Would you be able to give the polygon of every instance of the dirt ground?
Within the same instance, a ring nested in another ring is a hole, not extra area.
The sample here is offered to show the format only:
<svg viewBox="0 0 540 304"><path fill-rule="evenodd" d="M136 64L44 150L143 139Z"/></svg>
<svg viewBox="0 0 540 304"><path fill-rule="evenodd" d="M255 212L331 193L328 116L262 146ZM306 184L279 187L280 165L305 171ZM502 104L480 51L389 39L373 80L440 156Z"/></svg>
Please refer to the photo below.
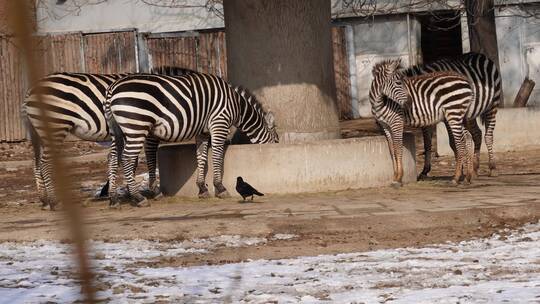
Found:
<svg viewBox="0 0 540 304"><path fill-rule="evenodd" d="M434 157L432 180L407 185L401 189L380 188L311 194L264 197L253 203L242 203L235 197L223 200L213 199L206 200L171 198L159 198L148 208L137 208L125 205L119 210L108 210L106 201L93 202L83 209L89 237L96 240L113 241L128 239L154 239L166 241L213 237L219 235L236 235L266 237L272 240L262 245L235 248L223 247L209 253L164 258L158 262L164 265L218 264L260 258L280 258L329 253L339 253L408 246L415 246L487 236L504 228L517 228L527 222L538 221L540 214L540 149L532 151L497 153L499 177L493 178L487 177L486 155L482 155L480 177L469 186L450 186L449 178L453 171L453 157ZM69 241L63 212L48 212L40 210L33 180L30 148L28 144L3 145L0 164L0 241L27 241L41 239ZM106 152L103 147L86 143L76 143L69 150L75 158L69 161L70 174L77 185L75 190L81 201L89 199L105 179L106 165ZM357 126L348 121L343 128L350 135L376 135L364 126L372 122L361 122ZM278 234L293 234L295 238L282 240L269 237ZM419 169L423 165L420 158L417 162ZM145 168L141 166L138 172L144 172Z"/></svg>

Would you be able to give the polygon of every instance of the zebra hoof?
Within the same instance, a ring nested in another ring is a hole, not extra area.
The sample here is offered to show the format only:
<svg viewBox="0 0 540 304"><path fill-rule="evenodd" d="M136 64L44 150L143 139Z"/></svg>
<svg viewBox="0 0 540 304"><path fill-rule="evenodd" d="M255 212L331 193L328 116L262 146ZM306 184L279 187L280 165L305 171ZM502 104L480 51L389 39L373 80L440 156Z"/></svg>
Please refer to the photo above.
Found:
<svg viewBox="0 0 540 304"><path fill-rule="evenodd" d="M398 189L402 187L402 183L400 182L394 181L391 183L391 187L395 189Z"/></svg>
<svg viewBox="0 0 540 304"><path fill-rule="evenodd" d="M50 203L48 206L51 212L52 211L57 211L62 209L62 207L60 203Z"/></svg>
<svg viewBox="0 0 540 304"><path fill-rule="evenodd" d="M228 191L226 190L223 191L219 193L216 193L216 197L223 199L228 198L230 198L231 197Z"/></svg>
<svg viewBox="0 0 540 304"><path fill-rule="evenodd" d="M199 193L198 196L200 199L206 199L210 198L210 193L207 191L201 193Z"/></svg>
<svg viewBox="0 0 540 304"><path fill-rule="evenodd" d="M149 200L145 198L145 199L141 201L136 204L136 207L150 207L151 205L150 201Z"/></svg>
<svg viewBox="0 0 540 304"><path fill-rule="evenodd" d="M82 203L82 207L89 207L91 202L91 199L85 199Z"/></svg>
<svg viewBox="0 0 540 304"><path fill-rule="evenodd" d="M116 210L122 209L121 208L121 206L119 202L117 202L113 204L109 204L109 209Z"/></svg>
<svg viewBox="0 0 540 304"><path fill-rule="evenodd" d="M120 200L118 194L114 195L109 198L109 208L112 209L119 209L120 207Z"/></svg>
<svg viewBox="0 0 540 304"><path fill-rule="evenodd" d="M423 173L422 172L419 176L418 174L417 181L422 181L428 179L428 175Z"/></svg>
<svg viewBox="0 0 540 304"><path fill-rule="evenodd" d="M490 169L489 173L489 177L498 177L499 175L498 171L495 169Z"/></svg>

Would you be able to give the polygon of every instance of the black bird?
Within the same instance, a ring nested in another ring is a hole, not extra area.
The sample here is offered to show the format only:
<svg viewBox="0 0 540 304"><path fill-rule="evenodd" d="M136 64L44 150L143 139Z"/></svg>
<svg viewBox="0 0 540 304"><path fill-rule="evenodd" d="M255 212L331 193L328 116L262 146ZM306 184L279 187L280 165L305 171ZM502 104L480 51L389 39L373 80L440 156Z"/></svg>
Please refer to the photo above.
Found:
<svg viewBox="0 0 540 304"><path fill-rule="evenodd" d="M251 196L251 200L253 200L253 196L256 195L260 196L264 196L264 194L259 192L254 188L246 182L243 181L242 177L237 177L236 190L243 198L245 202L245 198Z"/></svg>

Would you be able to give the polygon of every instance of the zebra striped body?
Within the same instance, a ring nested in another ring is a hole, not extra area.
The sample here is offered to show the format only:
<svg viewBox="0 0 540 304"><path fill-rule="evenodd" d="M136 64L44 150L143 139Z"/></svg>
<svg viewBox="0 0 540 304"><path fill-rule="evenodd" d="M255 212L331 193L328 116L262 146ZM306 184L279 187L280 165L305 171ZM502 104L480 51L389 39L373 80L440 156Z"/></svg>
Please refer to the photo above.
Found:
<svg viewBox="0 0 540 304"><path fill-rule="evenodd" d="M35 151L34 174L40 199L44 207L54 208L56 200L52 183L52 176L50 158L50 150L53 145L60 146L64 141L66 137L70 133L83 140L98 142L111 140L110 134L104 111L104 105L107 89L115 81L128 74L98 74L76 73L53 73L39 80L37 84L28 91L22 106L22 113ZM180 75L194 72L190 70L176 67L160 67L153 70L152 73L169 73L175 75ZM48 117L49 125L53 130L53 138L50 142L45 135L45 117ZM101 191L101 195L107 195L109 186L108 181ZM149 146L157 149L157 145L153 146L153 142L150 138ZM147 158L147 162L156 161L151 158ZM109 162L114 162L109 154ZM149 164L150 168L156 164Z"/></svg>
<svg viewBox="0 0 540 304"><path fill-rule="evenodd" d="M56 199L52 183L52 172L50 154L52 146L61 146L69 132L79 138L90 141L105 141L110 140L110 135L104 112L103 103L105 99L107 88L116 80L124 76L123 74L109 75L74 73L56 73L44 77L32 88L28 92L22 106L22 112L34 149L34 174L40 199L44 207L54 208ZM52 133L52 141L47 138L45 131L45 124L48 120Z"/></svg>
<svg viewBox="0 0 540 304"><path fill-rule="evenodd" d="M223 197L229 195L222 183L222 176L224 145L231 126L236 126L251 138L252 143L268 143L277 142L278 138L273 125L273 117L271 113L265 114L254 97L242 89L232 87L219 76L197 73L192 73L187 75L175 77L171 76L144 74L127 76L114 83L107 94L106 113L113 130L114 141L118 147L117 152L121 149L125 176L127 180L129 194L139 202L145 201L136 188L133 164L143 147L145 140L150 136L160 141L178 142L195 138L197 143L197 154L199 174L197 181L200 197L209 196L204 180L209 140L213 150L215 196ZM110 169L111 187L116 187L116 167ZM112 197L112 206L118 202ZM150 179L154 178L150 173Z"/></svg>
<svg viewBox="0 0 540 304"><path fill-rule="evenodd" d="M372 111L378 122L382 125L388 140L391 153L394 160L395 175L393 180L397 184L401 184L403 173L401 160L402 154L402 138L404 125L416 127L424 127L433 125L445 119L449 125L457 145L455 183L459 182L464 162L469 160L467 156L464 135L464 120L469 107L474 97L472 88L467 78L457 73L449 72L436 72L413 77L405 77L397 71L401 61L394 60L381 62L373 67L373 80L370 91L370 99L372 107ZM469 171L466 178L470 181Z"/></svg>
<svg viewBox="0 0 540 304"><path fill-rule="evenodd" d="M478 53L467 53L453 59L443 59L424 65L413 66L400 72L408 77L420 75L427 73L443 71L451 71L456 72L468 78L472 86L473 92L475 97L468 110L466 116L467 120L466 125L472 136L473 136L475 156L474 161L475 172L478 172L482 133L476 121L476 117L480 117L485 126L485 140L488 152L489 160L490 175L496 175L496 166L493 151L493 134L496 122L496 114L502 98L502 87L500 74L495 63L486 56ZM419 177L426 177L431 168L431 140L433 128L423 128L425 157L424 169ZM451 131L446 123L452 149L455 149L455 145L452 139Z"/></svg>

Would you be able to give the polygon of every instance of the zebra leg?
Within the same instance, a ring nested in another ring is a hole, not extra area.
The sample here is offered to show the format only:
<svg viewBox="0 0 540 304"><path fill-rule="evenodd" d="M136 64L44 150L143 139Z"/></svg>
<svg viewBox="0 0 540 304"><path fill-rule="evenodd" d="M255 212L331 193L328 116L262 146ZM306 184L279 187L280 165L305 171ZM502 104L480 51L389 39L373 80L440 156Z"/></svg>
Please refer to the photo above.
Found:
<svg viewBox="0 0 540 304"><path fill-rule="evenodd" d="M145 146L144 146L147 164L149 177L148 184L148 188L152 194L152 197L156 197L160 192L160 188L156 178L157 158L157 151L159 144L159 139L153 136L148 136L146 139Z"/></svg>
<svg viewBox="0 0 540 304"><path fill-rule="evenodd" d="M211 132L210 136L211 136L212 153L213 167L213 182L215 190L215 196L221 198L226 198L231 197L227 190L222 183L223 170L224 154L224 146L229 130L229 126L227 125L217 123L210 128Z"/></svg>
<svg viewBox="0 0 540 304"><path fill-rule="evenodd" d="M471 182L471 178L473 177L475 168L474 169L475 162L474 164L475 154L475 144L473 137L470 132L466 129L464 131L465 158L465 163L464 167L466 170L465 176L466 176L465 182L468 184L472 183Z"/></svg>
<svg viewBox="0 0 540 304"><path fill-rule="evenodd" d="M462 175L464 162L465 158L465 153L464 134L464 128L463 124L461 124L456 120L448 121L448 125L451 130L455 144L455 148L454 150L456 160L455 171L452 183L456 185L460 182Z"/></svg>
<svg viewBox="0 0 540 304"><path fill-rule="evenodd" d="M46 147L42 150L40 162L41 172L43 184L45 199L42 205L42 209L46 210L50 208L50 210L54 210L58 208L58 203L55 192L53 177L53 166L51 160L51 151Z"/></svg>
<svg viewBox="0 0 540 304"><path fill-rule="evenodd" d="M499 175L496 169L496 164L494 156L493 145L493 134L496 122L496 114L498 110L496 107L485 113L481 117L484 122L485 126L485 141L488 152L489 164L489 176L494 177Z"/></svg>
<svg viewBox="0 0 540 304"><path fill-rule="evenodd" d="M392 137L392 134L389 128L383 127L382 127L387 140L388 145L390 153L392 159L392 163L394 172L393 178L394 182L396 180L397 172L397 162L395 156L394 145Z"/></svg>
<svg viewBox="0 0 540 304"><path fill-rule="evenodd" d="M43 177L42 171L42 165L41 161L42 155L42 150L39 146L34 156L34 176L36 184L37 191L39 199L42 205L41 207L45 210L48 206L48 200L47 193Z"/></svg>
<svg viewBox="0 0 540 304"><path fill-rule="evenodd" d="M474 143L474 151L473 164L474 168L473 177L477 177L478 175L479 166L480 160L480 152L482 140L482 132L479 127L477 122L475 118L471 119L468 119L466 125L468 132L472 135L472 139Z"/></svg>
<svg viewBox="0 0 540 304"><path fill-rule="evenodd" d="M402 162L403 146L402 138L403 134L403 130L400 132L393 132L393 139L394 147L396 162L396 166L397 170L395 179L392 184L393 187L401 187L403 183L402 181L403 175L403 164Z"/></svg>
<svg viewBox="0 0 540 304"><path fill-rule="evenodd" d="M120 201L119 196L117 192L117 185L116 181L118 176L118 167L121 162L121 152L123 149L123 143L117 143L113 135L113 137L108 157L108 167L109 201L110 199L109 207L114 208L120 206Z"/></svg>
<svg viewBox="0 0 540 304"><path fill-rule="evenodd" d="M208 134L204 133L196 137L197 159L197 166L198 170L196 183L199 189L199 195L198 193L199 198L209 198L210 196L208 189L205 182L205 179L207 172L208 147L210 138Z"/></svg>
<svg viewBox="0 0 540 304"><path fill-rule="evenodd" d="M432 145L432 136L434 127L430 126L426 127L422 127L422 131L424 146L424 166L422 171L418 177L417 180L422 180L426 178L427 178L428 174L431 170Z"/></svg>
<svg viewBox="0 0 540 304"><path fill-rule="evenodd" d="M122 152L122 162L129 195L130 195L136 206L140 207L149 205L147 199L141 194L135 179L135 170L137 165L138 157L144 145L145 137L138 137L136 138L130 138L125 144L124 148Z"/></svg>
<svg viewBox="0 0 540 304"><path fill-rule="evenodd" d="M392 183L392 187L397 188L401 187L403 183L402 184L403 170L402 158L403 150L403 121L396 121L390 124L390 129L391 127L390 133L392 140L394 154L395 164L396 162L394 180Z"/></svg>

